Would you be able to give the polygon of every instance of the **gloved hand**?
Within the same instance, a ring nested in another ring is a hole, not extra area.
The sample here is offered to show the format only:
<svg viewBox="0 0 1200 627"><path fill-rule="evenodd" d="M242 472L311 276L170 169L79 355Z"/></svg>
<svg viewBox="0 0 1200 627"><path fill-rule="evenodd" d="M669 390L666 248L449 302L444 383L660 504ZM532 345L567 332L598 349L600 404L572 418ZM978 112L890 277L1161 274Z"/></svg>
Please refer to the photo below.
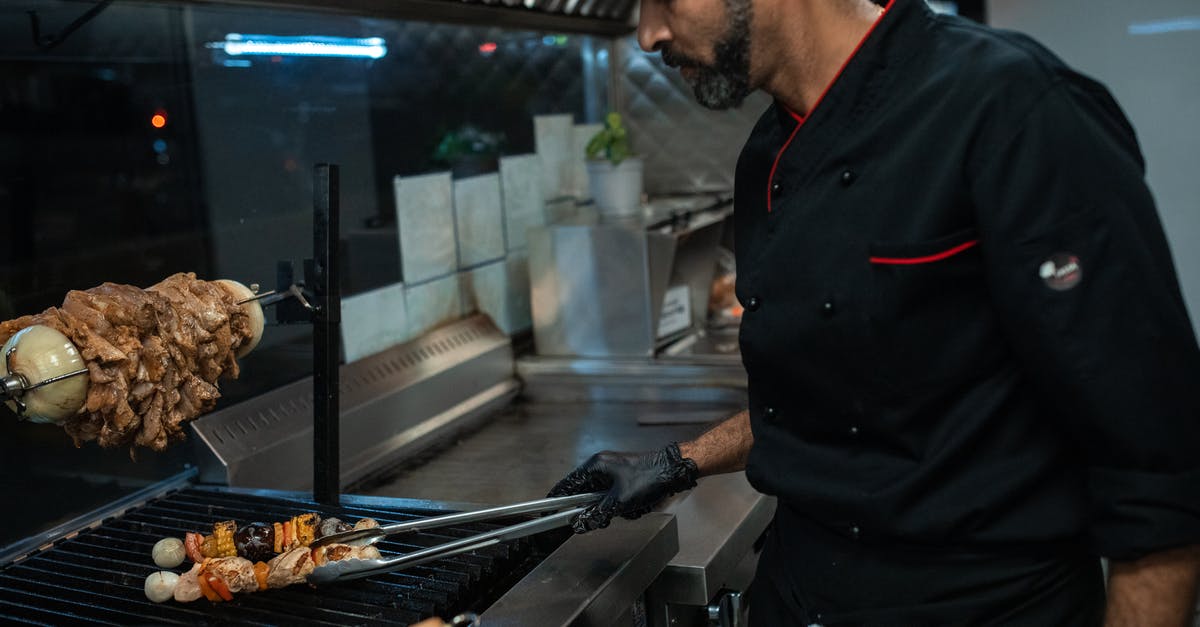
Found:
<svg viewBox="0 0 1200 627"><path fill-rule="evenodd" d="M614 516L619 515L628 518L636 518L648 512L661 501L667 497L695 486L699 471L694 460L682 458L678 445L673 443L663 449L647 453L623 453L607 451L595 454L554 486L548 497L558 497L591 492L607 492L602 500L586 509L573 520L572 527L577 534L608 526Z"/></svg>

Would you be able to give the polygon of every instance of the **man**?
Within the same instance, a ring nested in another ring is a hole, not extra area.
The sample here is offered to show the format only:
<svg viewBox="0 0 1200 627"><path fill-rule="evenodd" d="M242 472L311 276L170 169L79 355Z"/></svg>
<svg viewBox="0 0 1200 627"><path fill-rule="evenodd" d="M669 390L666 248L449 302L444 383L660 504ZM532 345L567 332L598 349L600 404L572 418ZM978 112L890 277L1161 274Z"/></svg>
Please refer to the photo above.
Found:
<svg viewBox="0 0 1200 627"><path fill-rule="evenodd" d="M1157 216L1143 178L1144 165L1131 126L1102 86L1076 73L1029 38L932 13L921 0L895 0L885 8L863 0L642 0L638 41L683 73L704 106L735 107L754 88L775 96L741 152L736 177L737 296L745 308L739 343L749 379L749 408L692 441L645 454L599 453L555 486L552 495L606 489L606 499L578 517L577 532L604 527L614 515L637 516L704 475L745 469L754 487L780 500L749 598L755 625L1184 625L1190 622L1197 582L1200 535L1200 356ZM1099 556L1111 559L1106 598Z"/></svg>

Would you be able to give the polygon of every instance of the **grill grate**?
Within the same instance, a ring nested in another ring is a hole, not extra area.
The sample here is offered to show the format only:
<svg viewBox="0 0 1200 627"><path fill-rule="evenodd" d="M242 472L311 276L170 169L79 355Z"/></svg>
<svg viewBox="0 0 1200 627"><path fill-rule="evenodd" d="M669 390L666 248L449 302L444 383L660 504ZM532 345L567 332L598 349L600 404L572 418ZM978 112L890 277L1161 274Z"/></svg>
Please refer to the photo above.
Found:
<svg viewBox="0 0 1200 627"><path fill-rule="evenodd" d="M87 624L214 624L229 623L275 625L406 625L434 615L446 616L466 610L481 611L534 566L541 554L529 540L500 545L393 573L314 590L302 585L267 592L237 595L233 602L151 603L143 594L144 577L158 570L149 556L153 544L161 538L210 529L213 522L232 519L241 524L255 521L274 522L311 510L351 521L370 516L384 525L447 512L352 504L332 509L307 501L192 487L156 499L7 566L0 566L0 620L29 624L62 625ZM406 552L499 527L492 523L475 523L381 541L377 545L385 555Z"/></svg>

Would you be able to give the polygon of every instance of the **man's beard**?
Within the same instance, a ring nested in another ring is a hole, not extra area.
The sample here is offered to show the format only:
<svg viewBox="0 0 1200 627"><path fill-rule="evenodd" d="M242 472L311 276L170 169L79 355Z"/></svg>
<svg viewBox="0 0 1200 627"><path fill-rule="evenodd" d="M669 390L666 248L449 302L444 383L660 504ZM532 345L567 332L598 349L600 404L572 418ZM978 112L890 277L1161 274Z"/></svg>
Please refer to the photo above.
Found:
<svg viewBox="0 0 1200 627"><path fill-rule="evenodd" d="M717 110L738 107L751 92L749 83L751 0L727 0L726 5L730 21L726 31L714 46L714 62L710 65L674 52L668 47L662 50L663 62L672 67L691 67L695 73L688 81L692 86L696 99L702 106Z"/></svg>

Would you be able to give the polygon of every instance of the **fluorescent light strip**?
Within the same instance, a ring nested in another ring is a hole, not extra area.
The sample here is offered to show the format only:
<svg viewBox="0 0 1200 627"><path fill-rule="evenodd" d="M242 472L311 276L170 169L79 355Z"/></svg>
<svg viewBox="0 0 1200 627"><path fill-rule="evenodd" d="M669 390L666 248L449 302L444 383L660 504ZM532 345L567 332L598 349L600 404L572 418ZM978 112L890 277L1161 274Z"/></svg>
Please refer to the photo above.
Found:
<svg viewBox="0 0 1200 627"><path fill-rule="evenodd" d="M361 58L380 59L388 53L383 39L377 37L361 39L317 36L301 37L287 37L264 35L245 35L230 32L224 42L209 43L210 47L221 49L230 56L292 56Z"/></svg>
<svg viewBox="0 0 1200 627"><path fill-rule="evenodd" d="M1200 30L1200 16L1186 16L1184 17L1144 22L1131 23L1128 28L1129 35L1151 35L1168 33Z"/></svg>

